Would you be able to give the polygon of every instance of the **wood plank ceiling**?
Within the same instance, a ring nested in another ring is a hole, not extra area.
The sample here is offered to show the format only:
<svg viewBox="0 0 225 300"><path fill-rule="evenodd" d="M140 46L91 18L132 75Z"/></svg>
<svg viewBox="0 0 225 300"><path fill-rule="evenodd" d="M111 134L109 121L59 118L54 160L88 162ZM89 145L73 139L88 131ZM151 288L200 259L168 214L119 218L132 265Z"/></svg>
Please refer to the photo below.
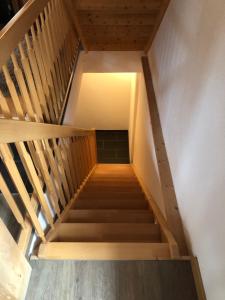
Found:
<svg viewBox="0 0 225 300"><path fill-rule="evenodd" d="M74 14L76 18L76 26L83 42L85 50L93 50L97 51L106 50L122 50L126 51L133 50L148 50L163 17L170 0L73 0Z"/></svg>

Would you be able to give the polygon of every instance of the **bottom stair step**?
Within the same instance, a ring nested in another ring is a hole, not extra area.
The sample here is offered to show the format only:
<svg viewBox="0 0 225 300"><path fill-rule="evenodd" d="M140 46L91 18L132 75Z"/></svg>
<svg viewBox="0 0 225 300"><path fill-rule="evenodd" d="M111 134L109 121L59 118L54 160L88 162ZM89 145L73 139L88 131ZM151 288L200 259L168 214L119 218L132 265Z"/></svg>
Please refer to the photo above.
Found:
<svg viewBox="0 0 225 300"><path fill-rule="evenodd" d="M63 242L161 242L160 228L158 224L144 223L62 223L57 226L48 240L50 241Z"/></svg>
<svg viewBox="0 0 225 300"><path fill-rule="evenodd" d="M62 260L66 259L77 260L143 260L163 258L170 258L169 247L167 243L63 243L51 242L49 243L41 244L39 248L38 255L39 259L55 259Z"/></svg>
<svg viewBox="0 0 225 300"><path fill-rule="evenodd" d="M64 223L153 223L154 219L153 212L150 210L112 210L114 209L108 210L101 209L99 210L86 210L78 209L76 210L70 210L65 220L64 219Z"/></svg>

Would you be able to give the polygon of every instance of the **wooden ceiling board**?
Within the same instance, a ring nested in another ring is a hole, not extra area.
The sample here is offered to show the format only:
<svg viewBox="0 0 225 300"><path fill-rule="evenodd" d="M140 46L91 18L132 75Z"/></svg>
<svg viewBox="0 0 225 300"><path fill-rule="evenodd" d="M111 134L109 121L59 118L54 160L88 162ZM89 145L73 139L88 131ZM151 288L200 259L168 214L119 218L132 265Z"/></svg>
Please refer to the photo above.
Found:
<svg viewBox="0 0 225 300"><path fill-rule="evenodd" d="M114 9L124 11L131 9L140 9L144 10L149 9L149 10L154 9L159 9L161 6L161 0L110 0L81 0L80 0L75 1L75 3L78 11L83 9L87 10L94 10L98 9L105 10L110 10Z"/></svg>
<svg viewBox="0 0 225 300"><path fill-rule="evenodd" d="M86 0L69 0L73 1L74 13L79 24L79 29L82 33L82 39L85 40L85 48L88 50L102 51L103 50L118 50L122 51L139 50L144 50L151 45L152 41L161 21L169 2L169 0Z"/></svg>
<svg viewBox="0 0 225 300"><path fill-rule="evenodd" d="M86 26L87 25L83 26L82 27L85 33L85 37L88 39L91 37L103 38L103 39L107 38L118 37L123 37L125 38L129 36L131 38L135 38L135 36L137 40L143 37L148 38L149 36L149 32L151 32L154 27L152 25L148 26L136 25L138 26L130 25L116 25L110 26L106 25L104 26L98 25Z"/></svg>
<svg viewBox="0 0 225 300"><path fill-rule="evenodd" d="M80 26L81 25L103 25L101 26L109 25L113 26L114 25L144 25L148 26L150 25L154 25L157 17L157 14L134 14L124 14L126 13L118 14L104 14L97 12L93 13L79 13Z"/></svg>

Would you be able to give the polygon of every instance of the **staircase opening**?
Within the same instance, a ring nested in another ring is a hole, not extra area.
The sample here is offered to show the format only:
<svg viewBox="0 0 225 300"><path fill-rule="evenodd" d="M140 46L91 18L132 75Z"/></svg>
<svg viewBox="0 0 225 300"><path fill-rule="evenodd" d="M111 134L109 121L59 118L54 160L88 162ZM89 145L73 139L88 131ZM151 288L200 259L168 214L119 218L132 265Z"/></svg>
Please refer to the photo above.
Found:
<svg viewBox="0 0 225 300"><path fill-rule="evenodd" d="M126 164L130 163L129 152L128 130L98 130L96 131L97 153L97 158L99 163L113 163Z"/></svg>
<svg viewBox="0 0 225 300"><path fill-rule="evenodd" d="M80 85L77 84L79 78L75 78L75 88L72 87L67 110L65 116L65 123L83 129L94 128L96 131L97 153L98 163L116 163L127 164L132 161L132 145L134 125L135 104L137 75L137 72L103 72L106 70L103 68L102 72L83 72L80 76ZM84 69L78 65L78 74L80 69ZM82 65L82 56L79 64Z"/></svg>

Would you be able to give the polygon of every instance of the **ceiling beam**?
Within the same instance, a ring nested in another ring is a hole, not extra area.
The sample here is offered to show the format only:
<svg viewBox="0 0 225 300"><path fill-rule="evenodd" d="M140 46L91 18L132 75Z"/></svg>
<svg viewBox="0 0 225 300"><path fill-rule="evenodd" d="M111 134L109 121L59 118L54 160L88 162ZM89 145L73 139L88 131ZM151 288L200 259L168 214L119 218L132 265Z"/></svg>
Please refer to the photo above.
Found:
<svg viewBox="0 0 225 300"><path fill-rule="evenodd" d="M146 26L150 25L154 26L157 17L157 13L151 14L149 14L145 12L145 14L125 14L127 13L113 14L114 13L107 14L92 12L87 13L79 12L79 18L80 24L81 26L86 25L90 25L90 26L94 25L103 26L119 26L123 25L128 26L128 25L137 26Z"/></svg>
<svg viewBox="0 0 225 300"><path fill-rule="evenodd" d="M83 47L86 52L88 51L87 43L81 28L78 17L76 5L73 0L64 0L65 7L69 18L72 22L76 31L77 34L81 41Z"/></svg>
<svg viewBox="0 0 225 300"><path fill-rule="evenodd" d="M95 10L108 10L112 11L115 10L113 9L120 10L120 12L127 12L130 10L136 11L140 10L144 11L151 10L160 9L161 0L150 0L152 1L146 0L139 1L135 0L115 0L111 1L107 0L94 0L96 1L90 0L75 0L76 4L77 10L86 10L90 11Z"/></svg>
<svg viewBox="0 0 225 300"><path fill-rule="evenodd" d="M160 12L158 14L155 24L153 32L150 36L148 41L144 50L146 54L147 54L150 49L157 32L165 14L168 7L170 3L170 0L162 0L161 5Z"/></svg>

